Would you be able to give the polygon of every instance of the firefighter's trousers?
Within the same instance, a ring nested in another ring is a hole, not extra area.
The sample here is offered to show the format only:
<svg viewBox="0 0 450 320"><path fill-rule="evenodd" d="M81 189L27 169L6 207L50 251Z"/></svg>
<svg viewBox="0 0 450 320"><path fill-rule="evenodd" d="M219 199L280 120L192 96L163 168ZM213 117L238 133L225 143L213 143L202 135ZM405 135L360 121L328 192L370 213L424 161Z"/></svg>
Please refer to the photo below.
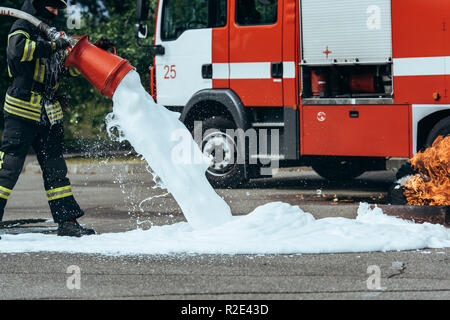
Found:
<svg viewBox="0 0 450 320"><path fill-rule="evenodd" d="M26 156L31 145L35 151L42 170L45 190L47 198L54 221L58 223L71 219L75 219L81 217L83 213L75 199L72 193L69 179L66 177L67 173L67 168L65 160L63 157L63 136L64 132L62 124L56 124L52 126L35 123L31 123L14 117L5 116L5 126L3 134L2 145L0 149L0 221L2 220L5 206L23 168Z"/></svg>

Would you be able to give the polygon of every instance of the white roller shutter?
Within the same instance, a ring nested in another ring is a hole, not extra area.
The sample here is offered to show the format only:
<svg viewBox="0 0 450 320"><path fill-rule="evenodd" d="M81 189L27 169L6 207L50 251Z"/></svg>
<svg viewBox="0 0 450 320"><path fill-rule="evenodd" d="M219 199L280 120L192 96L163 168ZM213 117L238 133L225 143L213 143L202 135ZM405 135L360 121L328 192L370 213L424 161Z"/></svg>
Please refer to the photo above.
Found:
<svg viewBox="0 0 450 320"><path fill-rule="evenodd" d="M353 63L385 63L391 60L392 54L391 9L391 0L301 0L303 64L324 65L336 63L340 64Z"/></svg>

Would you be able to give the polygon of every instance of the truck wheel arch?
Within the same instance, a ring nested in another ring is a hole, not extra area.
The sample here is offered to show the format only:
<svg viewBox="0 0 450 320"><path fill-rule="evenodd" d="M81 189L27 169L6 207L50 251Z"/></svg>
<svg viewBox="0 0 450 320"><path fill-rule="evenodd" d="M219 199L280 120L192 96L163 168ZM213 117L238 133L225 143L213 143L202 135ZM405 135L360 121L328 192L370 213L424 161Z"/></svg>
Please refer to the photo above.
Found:
<svg viewBox="0 0 450 320"><path fill-rule="evenodd" d="M417 152L427 146L427 139L430 133L437 124L443 119L450 116L450 109L445 109L447 110L438 111L431 114L420 120L418 124L417 141Z"/></svg>
<svg viewBox="0 0 450 320"><path fill-rule="evenodd" d="M436 139L440 136L441 136L445 137L450 135L450 116L447 116L439 121L433 128L430 132L427 138L426 147L431 147Z"/></svg>
<svg viewBox="0 0 450 320"><path fill-rule="evenodd" d="M236 93L229 89L206 89L198 92L192 96L192 97L184 108L180 117L180 119L188 128L192 125L191 121L196 120L192 118L192 114L202 103L209 102L213 102L214 104L223 106L223 108L229 115L236 125L236 127L244 130L248 129L249 125L243 103ZM221 114L214 114L217 109L218 108L211 110L211 116L217 116ZM207 112L201 112L207 115Z"/></svg>

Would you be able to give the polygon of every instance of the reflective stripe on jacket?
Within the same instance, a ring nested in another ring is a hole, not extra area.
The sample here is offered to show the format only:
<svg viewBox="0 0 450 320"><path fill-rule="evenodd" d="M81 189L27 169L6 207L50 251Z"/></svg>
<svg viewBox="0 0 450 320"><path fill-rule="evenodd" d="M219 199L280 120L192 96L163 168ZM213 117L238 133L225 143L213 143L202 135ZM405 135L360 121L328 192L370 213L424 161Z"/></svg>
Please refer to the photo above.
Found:
<svg viewBox="0 0 450 320"><path fill-rule="evenodd" d="M27 21L18 19L14 24L8 36L7 50L8 70L9 76L14 79L13 85L9 87L5 99L4 110L7 114L24 119L35 122L41 121L42 110L44 109L51 123L61 120L63 115L60 103L53 98L59 85L59 78L64 75L76 76L80 73L75 69L66 70L61 66L63 62L64 54L55 51L56 47L55 43L49 41L43 37L38 29Z"/></svg>

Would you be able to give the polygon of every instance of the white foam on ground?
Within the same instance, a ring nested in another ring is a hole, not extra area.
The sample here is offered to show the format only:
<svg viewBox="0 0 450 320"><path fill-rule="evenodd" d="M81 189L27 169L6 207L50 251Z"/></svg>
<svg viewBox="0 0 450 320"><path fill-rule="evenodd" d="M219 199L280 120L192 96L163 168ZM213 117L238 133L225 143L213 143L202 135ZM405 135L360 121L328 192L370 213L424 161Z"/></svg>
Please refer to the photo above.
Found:
<svg viewBox="0 0 450 320"><path fill-rule="evenodd" d="M18 235L2 235L0 242L0 253L33 252L41 251L67 253L82 253L112 255L168 254L290 254L313 253L333 253L406 250L450 247L450 231L441 225L419 224L384 215L380 208L370 209L369 204L360 204L357 219L333 218L315 219L311 214L303 212L299 207L279 202L262 206L245 216L235 216L228 222L215 228L199 230L194 229L186 222L163 226L157 226L145 231L137 230L121 233L96 235L79 238L59 237L55 235L30 234Z"/></svg>

